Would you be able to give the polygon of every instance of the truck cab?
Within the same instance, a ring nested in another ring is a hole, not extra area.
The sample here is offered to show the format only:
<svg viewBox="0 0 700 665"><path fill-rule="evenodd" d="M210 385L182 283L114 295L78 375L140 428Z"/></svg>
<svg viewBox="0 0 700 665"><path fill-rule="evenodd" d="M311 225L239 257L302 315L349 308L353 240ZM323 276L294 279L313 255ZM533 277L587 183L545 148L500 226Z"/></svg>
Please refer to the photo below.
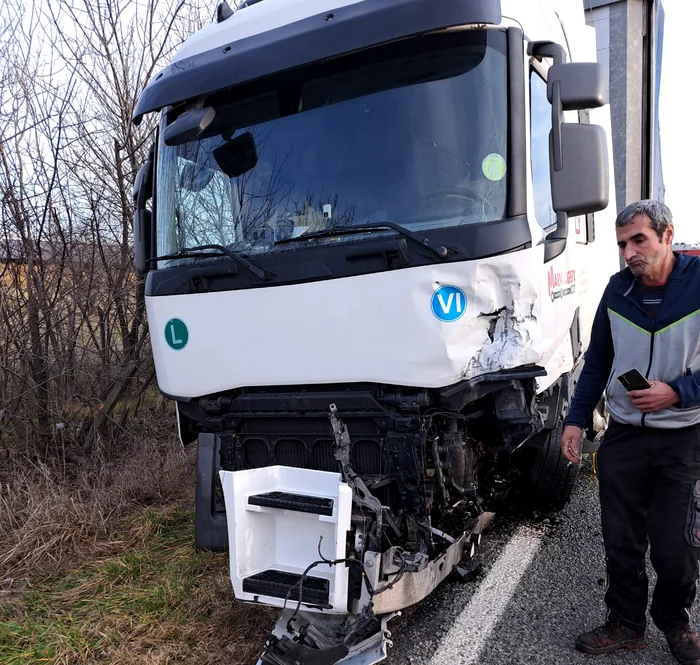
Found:
<svg viewBox="0 0 700 665"><path fill-rule="evenodd" d="M567 500L576 471L560 458L558 436L589 338L592 318L608 277L618 267L612 211L607 210L611 182L609 120L603 73L596 61L595 38L579 4L485 0L250 0L234 10L222 2L215 21L185 42L171 63L149 83L137 103L135 120L158 113L157 139L135 183L135 265L145 277L146 302L159 390L176 402L183 443L198 439L197 545L231 552L231 580L238 599L281 607L286 613L260 662L290 662L325 649L329 664L375 647L393 613L424 598L472 550L470 543L486 516L525 495L556 507ZM333 644L302 635L319 626L321 614L344 636Z"/></svg>

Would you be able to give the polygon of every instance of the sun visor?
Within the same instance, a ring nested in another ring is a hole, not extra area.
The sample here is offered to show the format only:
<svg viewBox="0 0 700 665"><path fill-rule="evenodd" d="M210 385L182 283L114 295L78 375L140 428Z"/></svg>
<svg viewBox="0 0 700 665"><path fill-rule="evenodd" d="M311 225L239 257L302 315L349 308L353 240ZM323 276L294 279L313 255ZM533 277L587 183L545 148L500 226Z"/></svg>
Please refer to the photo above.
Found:
<svg viewBox="0 0 700 665"><path fill-rule="evenodd" d="M402 38L462 25L487 24L501 24L501 0L364 0L299 20L277 28L256 34L174 62L152 79L140 95L133 116L134 122L138 124L144 114L190 99L305 65ZM236 21L235 14L228 20Z"/></svg>

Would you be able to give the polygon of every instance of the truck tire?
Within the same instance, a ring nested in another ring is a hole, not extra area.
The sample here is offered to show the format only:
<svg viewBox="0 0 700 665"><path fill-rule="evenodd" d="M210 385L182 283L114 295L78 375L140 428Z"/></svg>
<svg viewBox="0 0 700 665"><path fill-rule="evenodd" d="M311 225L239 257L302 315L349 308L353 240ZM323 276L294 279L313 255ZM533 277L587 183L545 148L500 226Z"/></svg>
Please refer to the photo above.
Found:
<svg viewBox="0 0 700 665"><path fill-rule="evenodd" d="M530 496L536 508L543 510L561 510L569 500L576 480L580 471L580 464L570 464L562 455L560 445L561 436L563 431L563 422L561 418L554 429L541 431L538 436L541 440L541 444L538 448L529 479Z"/></svg>

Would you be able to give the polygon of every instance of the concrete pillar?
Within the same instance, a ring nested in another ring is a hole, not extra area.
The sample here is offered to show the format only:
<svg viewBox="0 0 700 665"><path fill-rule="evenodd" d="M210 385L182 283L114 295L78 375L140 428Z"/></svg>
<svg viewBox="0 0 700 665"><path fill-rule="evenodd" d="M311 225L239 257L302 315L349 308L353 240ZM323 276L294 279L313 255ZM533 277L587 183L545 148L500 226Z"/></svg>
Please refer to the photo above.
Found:
<svg viewBox="0 0 700 665"><path fill-rule="evenodd" d="M649 142L645 139L645 85L644 42L646 31L646 0L584 0L587 24L596 27L598 59L605 66L609 76L609 84L616 193L615 197L617 212L621 211L627 204L646 196L646 179L645 160L649 155L643 147Z"/></svg>

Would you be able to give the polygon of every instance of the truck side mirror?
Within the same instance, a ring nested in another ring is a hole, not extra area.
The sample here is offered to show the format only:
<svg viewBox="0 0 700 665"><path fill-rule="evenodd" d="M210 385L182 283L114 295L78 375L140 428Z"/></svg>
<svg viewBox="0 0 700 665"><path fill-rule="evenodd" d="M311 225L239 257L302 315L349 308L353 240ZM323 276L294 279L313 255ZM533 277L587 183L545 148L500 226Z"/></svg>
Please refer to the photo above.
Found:
<svg viewBox="0 0 700 665"><path fill-rule="evenodd" d="M148 271L148 260L150 252L150 232L152 216L150 210L146 209L135 210L133 223L134 233L134 268L138 274L143 275Z"/></svg>
<svg viewBox="0 0 700 665"><path fill-rule="evenodd" d="M152 159L150 153L146 160L139 169L134 181L133 192L133 196L134 202L137 202L140 195L144 195L144 200L148 200L152 195L152 179L151 175L152 167Z"/></svg>
<svg viewBox="0 0 700 665"><path fill-rule="evenodd" d="M548 97L552 105L552 130L550 136L550 166L553 207L555 211L572 215L588 214L604 209L609 201L608 155L604 130L599 126L563 122L563 111L601 107L606 103L603 69L598 63L556 63L550 68L547 81Z"/></svg>
<svg viewBox="0 0 700 665"><path fill-rule="evenodd" d="M146 202L152 197L153 185L153 162L154 144L150 148L146 162L140 168L135 179L133 193L135 208L133 222L134 246L134 268L138 274L143 275L148 271L148 259L150 258L152 214L146 207Z"/></svg>
<svg viewBox="0 0 700 665"><path fill-rule="evenodd" d="M609 200L608 154L604 129L598 125L565 123L560 128L559 146L556 146L554 131L550 136L550 158L552 165L557 162L556 149L561 152L559 169L551 168L550 173L552 193L552 204L555 211L574 216L583 215L601 210L607 207Z"/></svg>
<svg viewBox="0 0 700 665"><path fill-rule="evenodd" d="M151 221L151 211L144 208L134 211L134 269L140 275L145 275L148 271L148 261L150 253Z"/></svg>
<svg viewBox="0 0 700 665"><path fill-rule="evenodd" d="M552 129L550 133L550 178L553 207L557 214L557 227L545 239L545 262L553 259L564 251L568 234L568 217L592 213L606 208L609 202L609 168L606 135L602 127L594 125L564 122L564 112L602 107L607 101L604 68L598 63L566 63L564 50L558 45L546 42L538 42L531 45L534 56L554 57L554 64L549 68L547 80L547 94L552 107Z"/></svg>
<svg viewBox="0 0 700 665"><path fill-rule="evenodd" d="M554 103L557 88L563 111L579 110L603 107L607 102L607 92L605 82L604 70L601 64L593 62L583 63L565 63L552 65L548 71L547 84L547 91L549 103Z"/></svg>

